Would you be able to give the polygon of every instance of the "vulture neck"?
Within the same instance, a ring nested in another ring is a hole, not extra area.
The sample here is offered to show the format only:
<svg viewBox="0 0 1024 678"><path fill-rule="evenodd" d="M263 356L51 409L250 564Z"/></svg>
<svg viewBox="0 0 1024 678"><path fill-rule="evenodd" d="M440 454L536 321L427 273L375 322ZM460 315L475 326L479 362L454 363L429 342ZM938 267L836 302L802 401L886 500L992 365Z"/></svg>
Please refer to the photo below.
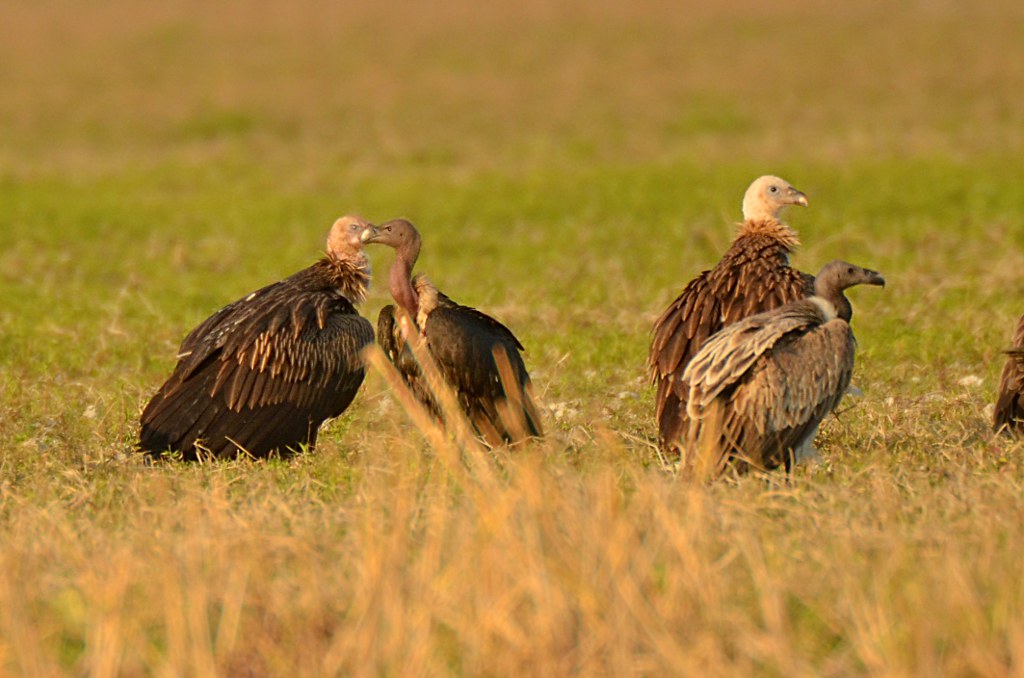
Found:
<svg viewBox="0 0 1024 678"><path fill-rule="evenodd" d="M389 289L392 296L401 308L405 310L411 318L416 319L419 308L419 297L412 284L411 273L418 257L419 249L418 242L411 245L404 245L397 249L396 257L389 274Z"/></svg>
<svg viewBox="0 0 1024 678"><path fill-rule="evenodd" d="M815 294L813 299L824 301L824 304L819 304L825 311L826 317L830 316L839 318L849 323L852 318L852 307L850 303L843 293L843 289L837 289L825 284L819 282L815 287ZM830 306L834 311L831 315L824 309L824 305Z"/></svg>

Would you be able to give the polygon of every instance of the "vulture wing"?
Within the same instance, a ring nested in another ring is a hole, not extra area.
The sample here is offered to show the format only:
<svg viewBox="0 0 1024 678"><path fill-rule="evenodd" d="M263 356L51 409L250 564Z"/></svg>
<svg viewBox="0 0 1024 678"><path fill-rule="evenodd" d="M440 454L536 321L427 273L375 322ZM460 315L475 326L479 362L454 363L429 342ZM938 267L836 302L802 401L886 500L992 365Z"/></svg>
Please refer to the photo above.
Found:
<svg viewBox="0 0 1024 678"><path fill-rule="evenodd" d="M533 437L542 435L539 414L530 394L530 379L520 352L524 348L509 329L493 318L475 309L457 304L439 293L439 305L428 315L424 331L431 352L444 376L457 392L460 403L480 432L489 438L488 431L493 428L502 441L511 442L518 437L503 423L497 404L507 398L495 357L495 352L504 352L523 400L523 416L526 432Z"/></svg>
<svg viewBox="0 0 1024 678"><path fill-rule="evenodd" d="M720 473L728 457L736 458L738 464L770 469L789 463L788 452L801 444L807 436L812 435L820 421L838 404L850 383L854 361L854 340L848 324L839 318L826 322L813 302L803 302L769 313L756 315L729 326L713 337L690 363L684 378L689 384L689 445L701 462L696 466Z"/></svg>
<svg viewBox="0 0 1024 678"><path fill-rule="evenodd" d="M387 305L381 309L378 317L377 332L377 340L382 349L396 368L412 392L436 417L441 418L441 409L436 402L419 366L417 359L411 350L396 320L394 305Z"/></svg>
<svg viewBox="0 0 1024 678"><path fill-rule="evenodd" d="M654 325L652 345L648 361L652 379L658 382L657 414L660 419L666 396L669 391L680 388L664 378L684 369L698 348L719 329L722 319L721 301L711 292L710 271L705 271L689 283L658 319Z"/></svg>
<svg viewBox="0 0 1024 678"><path fill-rule="evenodd" d="M844 320L834 319L801 335L790 335L775 344L768 356L758 362L741 387L734 391L724 425L726 439L743 440L743 450L763 468L774 468L781 464L789 465L788 453L803 443L806 437L813 434L820 422L839 404L851 381L854 364L855 342L849 326Z"/></svg>
<svg viewBox="0 0 1024 678"><path fill-rule="evenodd" d="M288 280L272 283L220 309L193 329L182 342L179 348L178 357L181 362L177 368L184 370L181 376L186 377L191 370L200 365L209 357L211 352L219 350L232 333L237 331L258 316L264 300L286 295L289 287Z"/></svg>
<svg viewBox="0 0 1024 678"><path fill-rule="evenodd" d="M721 394L724 390L742 380L757 360L772 349L782 338L794 333L799 336L823 321L819 308L811 302L794 304L780 312L771 312L754 315L727 326L706 342L701 350L687 366L681 380L688 388L689 417L699 417L702 409Z"/></svg>
<svg viewBox="0 0 1024 678"><path fill-rule="evenodd" d="M349 300L331 289L297 294L287 280L263 289L216 312L183 341L180 360L173 374L150 402L142 416L141 447L152 452L178 448L188 456L197 443L216 456L233 456L240 447L254 456L265 456L274 450L305 443L315 444L317 429L325 419L339 415L353 399L364 377L361 349L373 341L373 326L358 314Z"/></svg>

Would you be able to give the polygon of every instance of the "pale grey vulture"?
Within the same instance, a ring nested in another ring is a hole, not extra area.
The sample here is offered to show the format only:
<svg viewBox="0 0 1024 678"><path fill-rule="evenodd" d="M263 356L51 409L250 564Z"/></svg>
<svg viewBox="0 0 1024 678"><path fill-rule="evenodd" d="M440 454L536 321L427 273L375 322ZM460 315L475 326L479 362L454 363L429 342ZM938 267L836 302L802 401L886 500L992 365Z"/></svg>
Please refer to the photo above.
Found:
<svg viewBox="0 0 1024 678"><path fill-rule="evenodd" d="M739 474L752 468L768 470L783 465L790 471L794 451L807 443L824 417L836 407L850 383L854 365L855 340L849 324L853 311L842 290L858 284L885 285L881 274L838 260L825 265L816 277L814 295L731 324L708 340L686 368L682 381L687 389L689 423L684 467L688 474L700 479L717 478L731 461Z"/></svg>

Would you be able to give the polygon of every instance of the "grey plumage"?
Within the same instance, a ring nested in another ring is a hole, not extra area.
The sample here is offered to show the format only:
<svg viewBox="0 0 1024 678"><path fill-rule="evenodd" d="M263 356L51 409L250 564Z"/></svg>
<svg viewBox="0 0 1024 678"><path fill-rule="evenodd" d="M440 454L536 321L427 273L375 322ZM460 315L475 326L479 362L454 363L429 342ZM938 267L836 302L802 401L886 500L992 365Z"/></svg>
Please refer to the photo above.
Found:
<svg viewBox="0 0 1024 678"><path fill-rule="evenodd" d="M689 424L687 437L685 467L690 474L700 478L712 478L722 474L730 460L740 474L751 468L770 469L783 465L789 470L794 450L804 444L824 417L837 406L850 383L853 369L855 341L849 323L853 311L842 290L857 284L884 285L884 279L879 273L835 260L824 267L815 280L815 295L733 323L710 338L688 365L682 377L687 390Z"/></svg>

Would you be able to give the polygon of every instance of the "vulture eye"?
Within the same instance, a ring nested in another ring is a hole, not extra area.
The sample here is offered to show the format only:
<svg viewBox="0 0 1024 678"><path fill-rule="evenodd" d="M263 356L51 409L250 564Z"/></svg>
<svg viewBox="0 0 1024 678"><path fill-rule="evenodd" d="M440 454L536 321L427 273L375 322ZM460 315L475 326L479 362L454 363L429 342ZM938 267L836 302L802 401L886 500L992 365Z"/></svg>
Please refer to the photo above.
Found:
<svg viewBox="0 0 1024 678"><path fill-rule="evenodd" d="M848 268L848 274L852 274L854 273L854 269L852 267Z"/></svg>
<svg viewBox="0 0 1024 678"><path fill-rule="evenodd" d="M773 185L774 186L770 186L769 191L773 193L777 192L778 190L778 188L777 187Z"/></svg>

